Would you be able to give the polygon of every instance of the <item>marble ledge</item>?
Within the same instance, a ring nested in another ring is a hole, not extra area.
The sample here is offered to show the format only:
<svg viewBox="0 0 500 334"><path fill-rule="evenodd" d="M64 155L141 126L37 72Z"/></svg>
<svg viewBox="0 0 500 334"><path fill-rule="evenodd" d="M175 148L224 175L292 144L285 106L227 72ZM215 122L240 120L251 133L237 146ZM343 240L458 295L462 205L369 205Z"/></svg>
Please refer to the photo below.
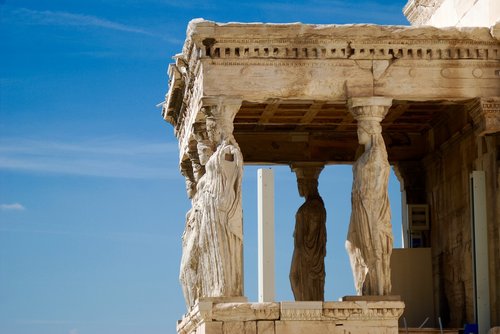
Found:
<svg viewBox="0 0 500 334"><path fill-rule="evenodd" d="M183 318L177 325L178 334L220 333L252 333L264 333L291 333L288 329L292 327L305 329L324 329L334 327L347 329L353 326L357 328L362 327L366 329L381 326L397 330L397 322L404 310L404 302L400 301L398 297L388 296L390 297L360 298L350 298L355 300L320 302L280 302L258 303L238 302L226 300L227 302L200 301ZM241 331L234 329L242 327L246 329ZM202 332L201 328L213 328Z"/></svg>

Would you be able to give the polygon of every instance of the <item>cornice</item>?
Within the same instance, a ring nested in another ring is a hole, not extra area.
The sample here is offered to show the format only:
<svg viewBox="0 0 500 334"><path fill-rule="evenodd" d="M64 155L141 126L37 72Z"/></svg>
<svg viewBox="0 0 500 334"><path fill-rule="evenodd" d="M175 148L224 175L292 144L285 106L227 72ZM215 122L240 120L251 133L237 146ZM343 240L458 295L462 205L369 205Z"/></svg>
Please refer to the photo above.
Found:
<svg viewBox="0 0 500 334"><path fill-rule="evenodd" d="M334 25L278 24L233 23L223 24L207 21L194 21L190 23L187 37L182 56L191 69L199 59L229 59L233 60L254 59L283 60L287 59L306 60L351 59L383 60L406 59L426 59L430 60L441 59L473 59L496 60L500 59L500 44L488 28L447 28L367 25Z"/></svg>

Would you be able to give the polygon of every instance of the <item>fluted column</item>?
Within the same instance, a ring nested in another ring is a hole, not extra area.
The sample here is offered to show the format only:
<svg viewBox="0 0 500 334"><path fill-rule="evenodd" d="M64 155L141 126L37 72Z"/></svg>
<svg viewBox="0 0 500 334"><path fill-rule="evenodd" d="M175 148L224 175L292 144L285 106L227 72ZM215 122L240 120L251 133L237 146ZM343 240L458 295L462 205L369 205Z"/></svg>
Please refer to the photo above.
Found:
<svg viewBox="0 0 500 334"><path fill-rule="evenodd" d="M390 170L385 144L382 135L381 122L387 113L392 103L392 99L383 97L363 97L361 98L351 98L348 102L349 110L357 122L357 131L359 143L364 146L364 152L353 165L352 210L346 246L349 255L355 283L356 290L358 295L389 295L391 290L390 261L393 244L390 207L388 195L388 182Z"/></svg>

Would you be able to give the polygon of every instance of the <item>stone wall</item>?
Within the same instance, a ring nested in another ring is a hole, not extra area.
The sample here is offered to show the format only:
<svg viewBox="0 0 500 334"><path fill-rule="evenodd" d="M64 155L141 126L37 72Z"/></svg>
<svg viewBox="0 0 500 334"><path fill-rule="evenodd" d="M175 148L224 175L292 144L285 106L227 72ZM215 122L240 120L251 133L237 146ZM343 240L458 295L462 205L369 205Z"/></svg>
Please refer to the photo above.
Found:
<svg viewBox="0 0 500 334"><path fill-rule="evenodd" d="M424 161L426 180L427 203L430 204L431 224L431 239L435 295L438 315L442 317L444 324L449 327L462 327L464 323L474 322L474 311L471 219L469 177L472 170L484 170L486 174L489 245L491 315L491 325L498 325L500 320L498 304L500 300L498 288L499 277L499 214L498 155L500 144L499 135L478 136L470 122L463 122L468 115L458 110L456 114L429 131L428 136L430 154Z"/></svg>

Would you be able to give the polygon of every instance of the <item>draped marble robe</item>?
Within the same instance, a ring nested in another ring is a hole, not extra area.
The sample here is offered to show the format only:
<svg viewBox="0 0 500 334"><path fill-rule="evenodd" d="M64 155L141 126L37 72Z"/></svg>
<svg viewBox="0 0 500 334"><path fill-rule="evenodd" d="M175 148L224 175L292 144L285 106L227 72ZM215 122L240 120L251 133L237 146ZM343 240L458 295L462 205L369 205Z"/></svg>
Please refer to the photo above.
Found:
<svg viewBox="0 0 500 334"><path fill-rule="evenodd" d="M390 170L390 166L387 159L387 153L381 133L371 134L371 147L363 153L353 166L353 183L351 200L352 204L352 210L346 245L348 251L353 272L356 290L358 295L389 295L391 290L390 263L393 242L391 220L391 214L388 193L388 181Z"/></svg>
<svg viewBox="0 0 500 334"><path fill-rule="evenodd" d="M191 173L184 171L188 196L191 200L192 207L186 215L186 224L182 239L182 243L183 249L181 261L179 278L187 307L189 310L202 295L201 295L200 262L199 234L202 221L203 201L203 191L206 179L204 165L213 153L210 142L197 131L197 143L189 153L192 166ZM194 188L193 186L192 177L194 177Z"/></svg>
<svg viewBox="0 0 500 334"><path fill-rule="evenodd" d="M294 297L296 301L324 301L324 295L325 270L324 259L326 252L326 212L323 201L317 192L306 196L306 200L296 213L296 222L294 234L294 250L290 272L290 280Z"/></svg>
<svg viewBox="0 0 500 334"><path fill-rule="evenodd" d="M243 158L239 148L231 136L222 141L208 161L205 166L206 171L202 197L203 203L199 238L200 258L200 279L201 295L207 297L232 296L239 296L243 295L242 259L243 254L242 239L242 218L241 187L243 168Z"/></svg>

